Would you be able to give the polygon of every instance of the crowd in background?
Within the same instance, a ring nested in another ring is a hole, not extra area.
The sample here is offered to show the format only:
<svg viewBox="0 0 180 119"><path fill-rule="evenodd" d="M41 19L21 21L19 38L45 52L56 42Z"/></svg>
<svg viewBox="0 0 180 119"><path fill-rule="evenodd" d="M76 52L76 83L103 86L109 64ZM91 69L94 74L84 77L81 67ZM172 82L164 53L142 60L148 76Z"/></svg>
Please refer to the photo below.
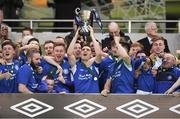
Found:
<svg viewBox="0 0 180 119"><path fill-rule="evenodd" d="M112 22L108 25L109 35L104 39L96 39L94 35L94 31L92 27L88 25L89 35L88 39L83 39L79 33L81 28L76 27L73 32L74 33L65 37L57 36L56 39L50 39L44 43L42 47L38 39L33 36L33 30L29 28L24 28L22 31L22 38L18 39L14 44L7 34L11 32L10 27L2 23L3 17L3 12L0 10L0 24L1 28L0 33L1 47L2 49L0 57L0 93L68 93L100 93L107 97L108 93L125 94L129 94L133 93L140 94L151 94L155 93L162 94L169 94L174 92L174 94L179 95L180 75L179 62L178 57L171 54L168 45L167 40L157 33L158 29L155 22L150 22L146 23L145 28L147 35L147 37L141 39L136 42L132 42L130 38L121 31L117 23ZM102 40L101 43L98 41Z"/></svg>

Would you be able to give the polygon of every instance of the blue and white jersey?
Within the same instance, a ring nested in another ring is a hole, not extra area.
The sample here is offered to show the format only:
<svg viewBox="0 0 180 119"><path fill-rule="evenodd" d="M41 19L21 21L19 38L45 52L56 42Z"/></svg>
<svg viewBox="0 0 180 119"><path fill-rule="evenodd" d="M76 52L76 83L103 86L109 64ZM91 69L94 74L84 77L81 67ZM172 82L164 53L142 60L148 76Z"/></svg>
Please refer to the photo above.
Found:
<svg viewBox="0 0 180 119"><path fill-rule="evenodd" d="M78 61L72 69L74 81L73 81L74 83L75 93L99 93L98 75L98 71L97 64L94 62L89 68L84 65L86 64L84 64L80 61Z"/></svg>
<svg viewBox="0 0 180 119"><path fill-rule="evenodd" d="M99 67L99 82L100 90L103 90L104 88L104 84L105 86L106 81L108 78L109 71L113 68L112 67L113 63L115 63L115 60L111 57L113 56L109 56L109 57L104 58L100 64Z"/></svg>
<svg viewBox="0 0 180 119"><path fill-rule="evenodd" d="M141 68L141 73L138 77L137 79L138 85L137 83L138 87L137 89L142 91L149 92L153 93L155 89L156 85L156 77L153 76L151 72L151 70L146 71L142 69Z"/></svg>
<svg viewBox="0 0 180 119"><path fill-rule="evenodd" d="M21 66L25 64L27 62L27 58L25 54L25 52L21 52L18 59L20 63Z"/></svg>
<svg viewBox="0 0 180 119"><path fill-rule="evenodd" d="M64 59L62 63L59 65L62 67L63 71L63 77L66 83L68 82L68 84L66 85L59 81L58 76L57 72L56 74L57 69L56 67L48 63L46 63L43 67L43 71L42 75L44 76L47 75L51 75L53 78L55 82L55 88L56 92L64 92L69 93L69 89L68 85L70 81L71 83L71 76L70 65L66 59Z"/></svg>
<svg viewBox="0 0 180 119"><path fill-rule="evenodd" d="M155 93L165 93L177 80L180 76L180 69L176 67L172 67L174 68L166 69L168 70L159 68L157 76L156 86Z"/></svg>
<svg viewBox="0 0 180 119"><path fill-rule="evenodd" d="M59 65L62 67L63 71L63 77L65 81L66 84L65 85L62 83L57 79L58 75L55 75L55 80L56 78L55 83L57 82L57 86L55 86L55 90L58 92L64 92L69 93L70 91L69 90L69 86L73 85L71 83L71 74L72 76L71 72L70 68L71 68L69 63L65 58L62 63Z"/></svg>
<svg viewBox="0 0 180 119"><path fill-rule="evenodd" d="M2 74L8 72L12 74L13 75L9 78L11 79L4 79L0 80L0 93L16 93L18 92L17 77L17 73L19 69L20 65L18 61L16 60L12 61L14 62L4 65L0 65L0 73Z"/></svg>
<svg viewBox="0 0 180 119"><path fill-rule="evenodd" d="M36 75L32 68L30 64L27 63L22 66L20 68L18 72L17 78L18 82L18 84L23 84L32 92L36 93L37 92L38 82L36 78L35 80L35 75Z"/></svg>
<svg viewBox="0 0 180 119"><path fill-rule="evenodd" d="M123 61L125 60L121 60L117 63L114 63L112 67L114 67L111 69L113 69L109 75L110 79L111 81L112 79L111 92L112 93L135 93L134 84L134 67L133 69L134 65L132 60L130 66L127 66L125 62Z"/></svg>
<svg viewBox="0 0 180 119"><path fill-rule="evenodd" d="M39 81L37 82L40 83L42 78L46 75L47 75L47 73L50 68L51 67L47 67L48 62L44 59L42 57L40 64L38 65L42 68L42 72L41 73L35 72L36 76L35 74L35 78Z"/></svg>

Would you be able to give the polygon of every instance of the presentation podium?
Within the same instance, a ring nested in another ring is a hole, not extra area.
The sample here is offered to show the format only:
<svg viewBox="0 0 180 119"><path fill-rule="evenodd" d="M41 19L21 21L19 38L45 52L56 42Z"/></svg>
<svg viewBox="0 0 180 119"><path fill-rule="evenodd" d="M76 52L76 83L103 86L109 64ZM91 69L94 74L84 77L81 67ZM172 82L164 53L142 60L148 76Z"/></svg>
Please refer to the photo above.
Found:
<svg viewBox="0 0 180 119"><path fill-rule="evenodd" d="M180 119L180 97L174 97L170 95L109 95L108 97L104 97L98 94L0 94L0 118L56 118L61 119L61 118L65 119L78 118L107 118L105 119L112 118L123 118L121 119L128 118L142 118L144 119L149 118L153 118L153 119L157 118Z"/></svg>

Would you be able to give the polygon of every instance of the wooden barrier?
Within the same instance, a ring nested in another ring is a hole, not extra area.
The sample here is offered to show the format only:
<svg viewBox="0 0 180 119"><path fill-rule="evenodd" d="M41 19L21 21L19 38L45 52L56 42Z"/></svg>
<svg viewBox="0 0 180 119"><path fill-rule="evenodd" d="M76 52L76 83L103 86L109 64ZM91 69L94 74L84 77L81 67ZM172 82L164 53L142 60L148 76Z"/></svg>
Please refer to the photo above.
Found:
<svg viewBox="0 0 180 119"><path fill-rule="evenodd" d="M65 95L55 94L16 94L0 94L0 118L58 118L169 118L173 118L180 119L180 97L176 97L164 95L109 95L108 97L104 97L100 95L96 94L86 95L88 94L76 94L78 95L72 94Z"/></svg>

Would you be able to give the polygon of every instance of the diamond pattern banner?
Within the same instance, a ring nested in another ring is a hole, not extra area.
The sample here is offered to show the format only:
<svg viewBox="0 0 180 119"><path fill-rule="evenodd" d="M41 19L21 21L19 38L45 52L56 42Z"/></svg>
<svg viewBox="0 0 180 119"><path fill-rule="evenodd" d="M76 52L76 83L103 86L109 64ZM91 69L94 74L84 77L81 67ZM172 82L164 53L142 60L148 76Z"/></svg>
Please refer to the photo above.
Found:
<svg viewBox="0 0 180 119"><path fill-rule="evenodd" d="M117 110L127 114L136 118L139 118L145 116L158 110L159 110L159 108L148 103L138 99L135 100L130 102L129 102L116 108Z"/></svg>
<svg viewBox="0 0 180 119"><path fill-rule="evenodd" d="M47 104L33 98L30 99L26 100L10 107L11 109L23 114L30 117L34 117L49 111L55 108Z"/></svg>
<svg viewBox="0 0 180 119"><path fill-rule="evenodd" d="M176 105L170 108L169 110L178 114L180 114L180 104L179 104L177 105Z"/></svg>
<svg viewBox="0 0 180 119"><path fill-rule="evenodd" d="M104 119L119 118L143 118L162 119L166 118L171 119L180 119L180 104L179 97L174 97L170 95L109 95L108 97L104 97L98 94L68 94L64 95L50 94L36 94L32 95L16 94L1 94L0 103L0 118L16 118L20 119L29 118L62 118L66 119L79 118L100 118Z"/></svg>
<svg viewBox="0 0 180 119"><path fill-rule="evenodd" d="M87 99L82 99L84 100L81 100L77 102L75 102L63 108L66 110L80 116L84 118L86 118L101 112L107 109L105 108L107 107L105 107L101 105L91 101Z"/></svg>

